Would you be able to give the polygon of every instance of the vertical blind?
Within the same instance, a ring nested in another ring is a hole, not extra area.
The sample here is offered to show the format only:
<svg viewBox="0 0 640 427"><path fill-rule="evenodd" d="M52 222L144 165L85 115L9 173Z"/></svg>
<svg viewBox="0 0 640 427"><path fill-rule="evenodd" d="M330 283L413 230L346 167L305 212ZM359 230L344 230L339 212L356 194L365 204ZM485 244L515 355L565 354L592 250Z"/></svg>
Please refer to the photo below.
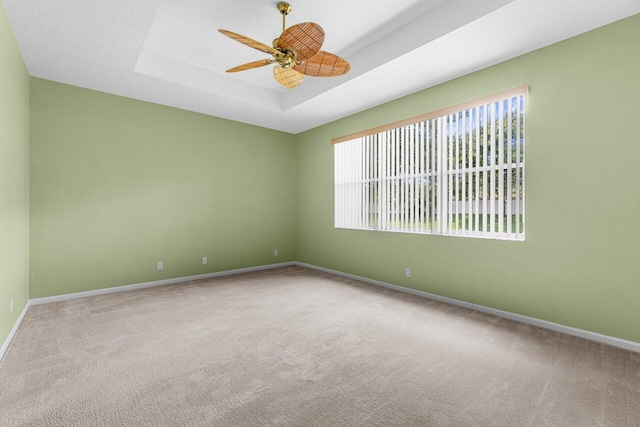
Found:
<svg viewBox="0 0 640 427"><path fill-rule="evenodd" d="M525 94L529 91L526 86L485 98L358 134L334 140L335 227L342 228L524 240L525 152Z"/></svg>

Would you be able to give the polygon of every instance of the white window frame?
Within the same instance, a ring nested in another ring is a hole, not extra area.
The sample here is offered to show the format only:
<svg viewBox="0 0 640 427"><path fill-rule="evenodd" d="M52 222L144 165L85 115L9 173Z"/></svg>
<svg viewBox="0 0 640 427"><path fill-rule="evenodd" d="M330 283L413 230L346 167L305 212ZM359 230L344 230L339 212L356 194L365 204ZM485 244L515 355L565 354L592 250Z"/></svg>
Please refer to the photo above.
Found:
<svg viewBox="0 0 640 427"><path fill-rule="evenodd" d="M341 228L461 236L523 241L525 237L524 229L525 171L525 96L528 92L528 85L409 119L332 140L334 147L334 186L335 228Z"/></svg>

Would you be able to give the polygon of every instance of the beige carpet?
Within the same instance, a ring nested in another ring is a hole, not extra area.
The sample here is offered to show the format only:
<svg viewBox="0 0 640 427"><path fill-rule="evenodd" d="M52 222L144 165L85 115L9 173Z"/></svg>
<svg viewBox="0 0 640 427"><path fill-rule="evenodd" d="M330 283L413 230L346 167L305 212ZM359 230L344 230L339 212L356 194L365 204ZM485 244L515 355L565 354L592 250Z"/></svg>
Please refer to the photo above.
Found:
<svg viewBox="0 0 640 427"><path fill-rule="evenodd" d="M272 425L277 426L350 425L505 426L640 426L640 354L298 267L287 268L100 296L31 307L0 367L0 425L123 426L205 425L210 426Z"/></svg>

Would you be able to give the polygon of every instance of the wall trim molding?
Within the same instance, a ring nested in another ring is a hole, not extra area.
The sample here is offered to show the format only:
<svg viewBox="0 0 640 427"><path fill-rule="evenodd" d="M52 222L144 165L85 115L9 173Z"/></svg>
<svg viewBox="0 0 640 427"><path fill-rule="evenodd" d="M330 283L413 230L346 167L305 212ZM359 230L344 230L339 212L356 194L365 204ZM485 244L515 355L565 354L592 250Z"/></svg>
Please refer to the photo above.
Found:
<svg viewBox="0 0 640 427"><path fill-rule="evenodd" d="M135 284L125 285L88 291L38 298L28 300L25 306L5 341L0 349L0 361L1 361L12 341L30 306L82 298L151 287L180 283L195 280L245 273L277 268L294 265L294 261L238 269L173 278Z"/></svg>
<svg viewBox="0 0 640 427"><path fill-rule="evenodd" d="M246 273L295 265L360 281L366 283L425 298L497 316L551 330L610 345L620 348L640 353L640 343L597 333L543 320L472 303L372 279L298 261L280 263L181 277L94 290L32 299L28 300L26 304L8 336L0 349L0 361L1 361L9 347L30 306L107 294L164 285L175 284L195 280Z"/></svg>
<svg viewBox="0 0 640 427"><path fill-rule="evenodd" d="M93 296L133 290L179 283L195 280L245 273L271 269L293 265L293 262L284 262L282 263L272 264L210 273L166 279L148 282L99 289L39 298L31 299L29 304L37 305L88 297Z"/></svg>
<svg viewBox="0 0 640 427"><path fill-rule="evenodd" d="M393 284L376 280L306 263L296 261L292 264L299 266L324 272L364 282L370 284L425 298L497 316L523 323L575 336L589 340L598 342L640 353L640 343L597 333L527 316L501 310L473 303L463 301Z"/></svg>
<svg viewBox="0 0 640 427"><path fill-rule="evenodd" d="M18 330L25 316L27 311L31 304L31 300L28 300L10 332L5 341L0 349L0 362L1 362L5 354L8 349L10 344Z"/></svg>

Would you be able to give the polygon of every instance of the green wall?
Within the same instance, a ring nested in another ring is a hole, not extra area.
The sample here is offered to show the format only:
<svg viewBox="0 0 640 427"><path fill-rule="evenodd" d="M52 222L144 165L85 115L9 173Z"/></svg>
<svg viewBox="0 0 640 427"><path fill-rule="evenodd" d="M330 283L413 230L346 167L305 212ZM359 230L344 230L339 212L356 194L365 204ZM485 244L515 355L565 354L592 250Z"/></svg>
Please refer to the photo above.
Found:
<svg viewBox="0 0 640 427"><path fill-rule="evenodd" d="M295 148L293 135L230 121L38 79L31 78L31 276L30 297L34 298L289 261L294 260L295 186ZM164 261L164 271L156 270L156 261ZM208 265L201 263L202 256L208 256ZM275 258L273 250L278 248L280 255Z"/></svg>
<svg viewBox="0 0 640 427"><path fill-rule="evenodd" d="M604 334L640 342L640 228L636 217L640 209L640 122L637 111L640 100L640 14L630 18L298 135L297 140L297 209L296 260ZM330 139L385 124L509 89L528 83L526 194L526 242L518 242L333 229L333 154ZM412 278L404 277L404 267L412 267Z"/></svg>
<svg viewBox="0 0 640 427"><path fill-rule="evenodd" d="M588 330L640 342L639 228L634 217L640 209L640 122L637 118L637 102L640 98L640 56L635 54L640 34L639 15L295 136L288 134L29 77L0 6L0 332L2 343L28 299L162 279L296 260ZM516 242L333 229L333 153L329 139L523 85L530 85L527 116L527 240ZM412 267L412 278L404 278L404 267ZM156 270L156 261L165 261L165 270ZM9 313L9 299L15 299L14 313ZM201 256L209 257L209 264L201 265Z"/></svg>
<svg viewBox="0 0 640 427"><path fill-rule="evenodd" d="M0 2L0 345L1 347L29 299L29 114L29 77L21 55L7 20L4 9ZM14 299L14 310L10 311L10 300Z"/></svg>

